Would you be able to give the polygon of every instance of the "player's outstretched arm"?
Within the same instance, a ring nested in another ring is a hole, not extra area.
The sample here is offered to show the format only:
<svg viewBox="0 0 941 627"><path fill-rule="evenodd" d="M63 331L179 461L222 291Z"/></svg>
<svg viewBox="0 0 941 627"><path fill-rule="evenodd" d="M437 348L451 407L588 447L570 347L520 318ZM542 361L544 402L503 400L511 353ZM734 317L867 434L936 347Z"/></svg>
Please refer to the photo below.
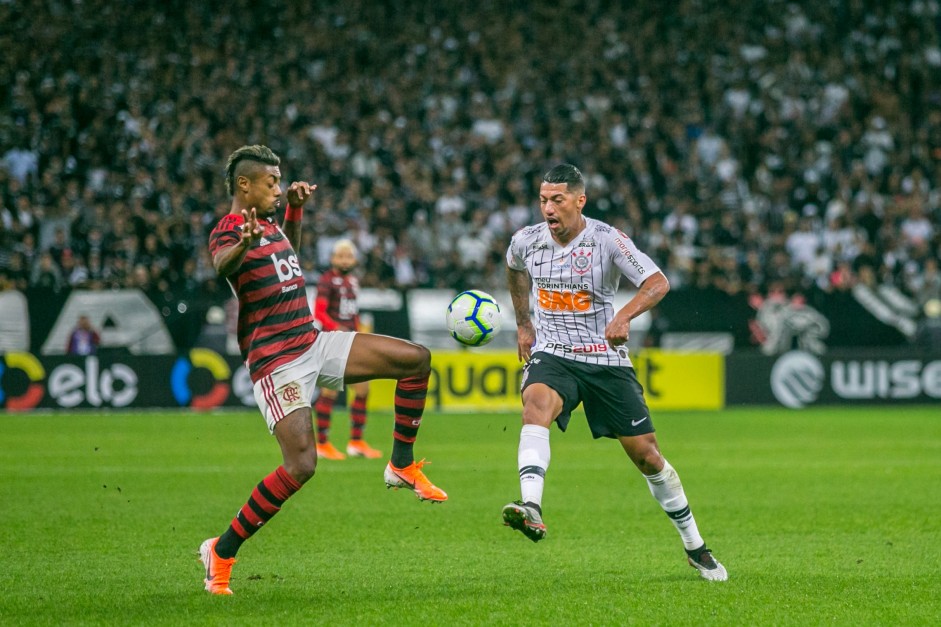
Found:
<svg viewBox="0 0 941 627"><path fill-rule="evenodd" d="M317 185L304 182L293 182L289 187L286 194L288 205L282 225L282 229L295 251L299 251L301 242L301 217L304 205L312 195Z"/></svg>
<svg viewBox="0 0 941 627"><path fill-rule="evenodd" d="M253 241L257 241L261 238L263 231L262 227L258 224L255 207L250 210L241 210L244 221L241 227L240 239L238 243L219 249L213 257L213 264L216 271L222 277L228 276L238 269L242 262Z"/></svg>
<svg viewBox="0 0 941 627"><path fill-rule="evenodd" d="M629 302L616 313L614 318L607 326L605 330L605 338L611 346L618 346L626 343L629 337L630 325L631 320L655 306L660 302L670 289L669 281L661 271L652 275L644 281L637 293Z"/></svg>
<svg viewBox="0 0 941 627"><path fill-rule="evenodd" d="M531 287L531 278L527 272L516 270L508 266L507 271L508 284L516 319L518 339L518 356L520 360L528 362L531 356L531 351L535 338L535 332L530 315L529 298Z"/></svg>

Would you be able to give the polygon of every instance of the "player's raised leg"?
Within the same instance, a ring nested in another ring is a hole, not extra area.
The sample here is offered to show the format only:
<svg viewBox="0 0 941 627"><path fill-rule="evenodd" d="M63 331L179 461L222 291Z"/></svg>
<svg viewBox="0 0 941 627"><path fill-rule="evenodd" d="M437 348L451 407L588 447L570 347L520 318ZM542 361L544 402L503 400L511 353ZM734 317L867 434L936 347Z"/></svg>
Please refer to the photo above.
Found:
<svg viewBox="0 0 941 627"><path fill-rule="evenodd" d="M426 401L431 365L431 355L427 348L408 341L381 335L357 333L351 346L344 377L346 383L355 383L382 378L397 379L395 388L393 446L391 458L384 471L385 484L391 488L406 488L412 490L422 500L441 502L447 500L447 494L428 480L422 469L426 462L414 460L413 449L421 423Z"/></svg>
<svg viewBox="0 0 941 627"><path fill-rule="evenodd" d="M678 474L661 453L654 432L637 436L624 436L619 439L625 451L645 477L652 495L659 503L677 530L684 544L689 564L698 570L703 578L708 580L723 581L728 578L727 571L712 555L700 534Z"/></svg>

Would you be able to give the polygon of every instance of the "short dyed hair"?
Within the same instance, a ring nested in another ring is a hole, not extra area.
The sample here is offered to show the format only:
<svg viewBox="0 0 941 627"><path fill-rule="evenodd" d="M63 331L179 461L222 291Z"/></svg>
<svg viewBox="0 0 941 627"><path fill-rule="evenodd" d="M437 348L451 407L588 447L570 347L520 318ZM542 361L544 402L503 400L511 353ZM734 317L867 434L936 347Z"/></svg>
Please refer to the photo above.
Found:
<svg viewBox="0 0 941 627"><path fill-rule="evenodd" d="M344 250L349 250L354 257L358 257L358 251L356 246L351 239L344 238L337 241L335 243L332 250L332 254L336 254Z"/></svg>
<svg viewBox="0 0 941 627"><path fill-rule="evenodd" d="M579 191L584 193L585 189L585 184L583 176L579 169L575 165L565 163L554 166L543 177L543 183L560 184L564 183L569 191Z"/></svg>
<svg viewBox="0 0 941 627"><path fill-rule="evenodd" d="M281 160L269 147L262 145L245 145L234 151L228 158L225 169L225 183L227 192L231 197L235 192L235 182L238 176L246 175L251 176L258 168L258 164L266 166L278 166Z"/></svg>

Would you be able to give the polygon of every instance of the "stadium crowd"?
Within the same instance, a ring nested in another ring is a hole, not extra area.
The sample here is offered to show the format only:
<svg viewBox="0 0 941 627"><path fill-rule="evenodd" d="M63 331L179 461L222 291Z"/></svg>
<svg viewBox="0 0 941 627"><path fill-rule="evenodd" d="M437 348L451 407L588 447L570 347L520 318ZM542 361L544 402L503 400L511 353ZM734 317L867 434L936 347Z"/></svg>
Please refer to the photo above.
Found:
<svg viewBox="0 0 941 627"><path fill-rule="evenodd" d="M282 156L284 179L317 182L316 210L307 217L301 261L311 280L328 267L333 242L347 236L359 245L364 286L502 288L505 252L512 231L537 219L536 185L544 170L561 160L578 164L590 182L587 214L619 226L662 265L676 290L706 286L731 294L847 290L860 281L893 286L919 304L941 297L941 11L938 0L772 0L730 4L703 0L623 3L587 0L456 3L365 0L118 3L101 0L0 1L0 289L140 288L159 301L194 292L225 300L207 254L207 233L230 206L221 175L226 156L241 144L266 143Z"/></svg>

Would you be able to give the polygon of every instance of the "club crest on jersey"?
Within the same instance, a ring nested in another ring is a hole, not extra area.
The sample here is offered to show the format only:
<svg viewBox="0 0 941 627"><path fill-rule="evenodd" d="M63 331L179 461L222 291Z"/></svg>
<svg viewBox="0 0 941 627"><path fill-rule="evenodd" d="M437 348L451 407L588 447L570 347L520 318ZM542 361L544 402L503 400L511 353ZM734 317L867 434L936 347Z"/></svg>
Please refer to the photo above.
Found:
<svg viewBox="0 0 941 627"><path fill-rule="evenodd" d="M293 383L285 386L281 389L281 396L285 403L294 403L300 400L300 390L298 385Z"/></svg>
<svg viewBox="0 0 941 627"><path fill-rule="evenodd" d="M572 257L571 262L573 271L581 275L583 275L590 271L592 266L591 259L592 252L586 252L583 248L572 253Z"/></svg>

